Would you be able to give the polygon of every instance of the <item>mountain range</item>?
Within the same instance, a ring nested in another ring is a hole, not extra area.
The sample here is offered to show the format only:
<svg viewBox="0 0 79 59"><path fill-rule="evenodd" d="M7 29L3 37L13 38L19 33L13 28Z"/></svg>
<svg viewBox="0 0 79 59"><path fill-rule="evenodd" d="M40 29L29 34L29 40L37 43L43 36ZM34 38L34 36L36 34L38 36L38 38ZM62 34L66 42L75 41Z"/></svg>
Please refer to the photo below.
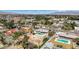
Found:
<svg viewBox="0 0 79 59"><path fill-rule="evenodd" d="M42 14L55 15L79 15L79 10L0 10L0 14L33 14L37 15L38 14Z"/></svg>

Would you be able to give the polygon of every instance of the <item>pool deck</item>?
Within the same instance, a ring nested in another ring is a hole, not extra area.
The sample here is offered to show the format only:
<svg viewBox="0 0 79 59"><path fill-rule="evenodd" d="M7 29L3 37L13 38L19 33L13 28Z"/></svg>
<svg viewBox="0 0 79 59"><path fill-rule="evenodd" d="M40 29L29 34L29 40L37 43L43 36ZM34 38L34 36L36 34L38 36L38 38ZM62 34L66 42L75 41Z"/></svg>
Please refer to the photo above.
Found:
<svg viewBox="0 0 79 59"><path fill-rule="evenodd" d="M70 40L62 38L58 38L54 40L57 42L66 44L70 44L72 42Z"/></svg>

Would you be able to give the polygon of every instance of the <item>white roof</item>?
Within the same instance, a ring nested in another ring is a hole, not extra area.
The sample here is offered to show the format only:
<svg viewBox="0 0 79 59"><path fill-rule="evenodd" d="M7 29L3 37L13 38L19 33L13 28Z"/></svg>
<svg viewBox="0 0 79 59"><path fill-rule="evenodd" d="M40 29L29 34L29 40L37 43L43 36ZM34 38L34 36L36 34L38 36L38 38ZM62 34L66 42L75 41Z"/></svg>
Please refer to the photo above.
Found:
<svg viewBox="0 0 79 59"><path fill-rule="evenodd" d="M75 27L75 30L79 30L79 27Z"/></svg>
<svg viewBox="0 0 79 59"><path fill-rule="evenodd" d="M46 29L42 29L44 28L35 30L36 31L44 32L48 32L50 30Z"/></svg>

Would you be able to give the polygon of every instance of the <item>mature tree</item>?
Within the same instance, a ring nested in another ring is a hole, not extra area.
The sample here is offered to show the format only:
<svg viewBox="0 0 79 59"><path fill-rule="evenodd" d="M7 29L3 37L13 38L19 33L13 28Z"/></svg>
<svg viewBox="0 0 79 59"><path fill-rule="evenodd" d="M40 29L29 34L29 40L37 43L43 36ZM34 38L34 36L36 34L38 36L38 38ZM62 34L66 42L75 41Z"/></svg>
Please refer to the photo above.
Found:
<svg viewBox="0 0 79 59"><path fill-rule="evenodd" d="M32 22L32 25L35 29L35 26L39 23L35 22Z"/></svg>
<svg viewBox="0 0 79 59"><path fill-rule="evenodd" d="M6 24L5 23L8 21L4 19L0 19L0 23Z"/></svg>
<svg viewBox="0 0 79 59"><path fill-rule="evenodd" d="M76 44L79 45L79 38L78 41L77 40Z"/></svg>
<svg viewBox="0 0 79 59"><path fill-rule="evenodd" d="M48 36L52 36L56 33L53 31L49 30L48 35Z"/></svg>
<svg viewBox="0 0 79 59"><path fill-rule="evenodd" d="M64 26L62 28L66 30L73 30L75 28L76 24L75 22L69 22L71 23L64 22Z"/></svg>
<svg viewBox="0 0 79 59"><path fill-rule="evenodd" d="M26 47L27 49L29 44L28 40L29 38L26 34L22 42L22 45L25 50Z"/></svg>
<svg viewBox="0 0 79 59"><path fill-rule="evenodd" d="M13 20L11 21L2 23L9 29L16 28L14 21Z"/></svg>
<svg viewBox="0 0 79 59"><path fill-rule="evenodd" d="M45 19L43 18L45 17L38 15L34 17L36 18L35 19L38 21L43 20L41 19Z"/></svg>
<svg viewBox="0 0 79 59"><path fill-rule="evenodd" d="M16 39L21 35L24 33L21 32L16 32L13 34L13 38Z"/></svg>

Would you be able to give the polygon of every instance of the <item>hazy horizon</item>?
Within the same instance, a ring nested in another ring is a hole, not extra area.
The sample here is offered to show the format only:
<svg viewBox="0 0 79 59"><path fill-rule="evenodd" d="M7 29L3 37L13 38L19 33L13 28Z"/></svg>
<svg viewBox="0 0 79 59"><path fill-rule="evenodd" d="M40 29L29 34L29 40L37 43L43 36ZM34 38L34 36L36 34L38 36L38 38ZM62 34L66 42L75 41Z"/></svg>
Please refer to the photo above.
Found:
<svg viewBox="0 0 79 59"><path fill-rule="evenodd" d="M79 10L0 10L1 13L7 13L20 14L48 14L61 13L63 12L68 13L73 13L77 14L78 13L79 15Z"/></svg>

